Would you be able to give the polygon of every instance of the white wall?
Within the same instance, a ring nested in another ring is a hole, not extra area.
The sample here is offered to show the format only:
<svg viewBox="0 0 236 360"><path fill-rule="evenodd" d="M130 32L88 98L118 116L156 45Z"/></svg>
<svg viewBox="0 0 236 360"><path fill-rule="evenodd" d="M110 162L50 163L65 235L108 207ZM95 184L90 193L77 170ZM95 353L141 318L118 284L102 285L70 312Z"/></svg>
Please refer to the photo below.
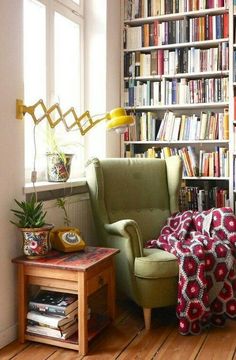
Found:
<svg viewBox="0 0 236 360"><path fill-rule="evenodd" d="M0 139L0 226L1 232L0 275L0 348L16 338L17 311L16 284L16 268L11 262L12 258L21 254L21 246L19 233L9 221L11 217L10 208L13 207L14 198L23 197L24 175L24 123L15 119L15 98L23 98L22 29L22 17L23 0L0 0L0 42L1 46L0 67L1 92L0 107L0 122L1 126ZM95 113L105 112L120 104L119 90L120 78L119 72L120 50L120 15L119 6L120 0L85 0L86 9L89 13L89 23L87 29L87 36L85 45L86 55L85 61L88 74L86 78L87 89L85 99L87 108ZM94 155L98 156L106 153L110 156L119 156L119 135L104 134L104 125L98 128L98 134L92 142L94 146ZM98 49L95 40L99 36L101 40L101 44ZM95 143L103 145L101 152L96 148ZM92 57L96 61L97 67L92 66ZM109 21L105 20L109 13Z"/></svg>
<svg viewBox="0 0 236 360"><path fill-rule="evenodd" d="M106 90L106 104L108 111L121 105L120 93L121 73L121 26L120 9L120 5L121 1L113 0L107 0L107 23L106 42L107 46L106 59L107 67ZM115 132L106 132L106 157L120 157L120 136Z"/></svg>
<svg viewBox="0 0 236 360"><path fill-rule="evenodd" d="M22 0L1 0L0 5L0 42L1 46L0 67L1 90L0 107L0 123L1 127L0 138L0 214L1 243L0 260L0 289L1 293L0 300L0 347L4 345L16 336L16 291L15 266L11 263L11 259L20 253L20 244L17 231L13 225L9 222L11 215L9 210L13 203L13 199L23 196L22 190L24 182L23 126L23 122L15 120L15 104L16 98L22 98L23 94L22 67Z"/></svg>
<svg viewBox="0 0 236 360"><path fill-rule="evenodd" d="M85 109L89 109L92 114L103 114L120 105L120 68L121 48L120 41L121 37L120 32L120 1L116 0L90 0L85 2L85 14L86 18L85 37ZM105 132L105 122L102 122L93 129L86 137L87 159L94 156L101 157L120 157L120 136L114 132Z"/></svg>

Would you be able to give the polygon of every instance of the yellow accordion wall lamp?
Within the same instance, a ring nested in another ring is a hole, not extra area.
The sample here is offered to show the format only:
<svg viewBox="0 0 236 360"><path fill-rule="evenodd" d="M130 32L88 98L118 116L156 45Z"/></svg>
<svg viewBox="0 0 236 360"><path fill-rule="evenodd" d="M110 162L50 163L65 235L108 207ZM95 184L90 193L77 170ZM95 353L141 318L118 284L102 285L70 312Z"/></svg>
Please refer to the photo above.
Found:
<svg viewBox="0 0 236 360"><path fill-rule="evenodd" d="M81 134L83 136L98 123L104 120L107 122L107 130L114 130L120 133L124 132L128 126L134 124L134 120L132 116L126 114L125 108L118 108L114 109L109 113L100 116L100 115L91 116L89 111L85 111L82 115L78 116L74 108L72 107L64 113L62 111L60 107L57 103L47 109L42 99L31 106L25 106L22 100L16 100L16 119L22 119L27 112L32 118L35 125L39 124L41 121L46 120L52 129L60 123L63 123L67 131L73 130L77 127ZM50 236L50 240L53 248L63 252L67 252L83 250L85 243L80 234L79 228L64 227L52 230Z"/></svg>
<svg viewBox="0 0 236 360"><path fill-rule="evenodd" d="M83 114L78 116L74 108L72 106L70 109L63 113L59 104L57 103L48 108L41 99L31 106L24 105L22 100L16 99L16 119L22 119L27 112L31 116L35 124L36 125L46 118L51 128L53 128L58 124L62 122L64 125L67 131L73 130L77 127L83 137L89 130L90 130L98 123L106 119L107 130L114 130L119 133L123 133L128 127L134 124L134 120L133 116L127 114L124 108L117 108L112 110L108 113L101 115L102 117L98 115L91 116L89 111L85 111ZM40 114L39 116L36 114Z"/></svg>

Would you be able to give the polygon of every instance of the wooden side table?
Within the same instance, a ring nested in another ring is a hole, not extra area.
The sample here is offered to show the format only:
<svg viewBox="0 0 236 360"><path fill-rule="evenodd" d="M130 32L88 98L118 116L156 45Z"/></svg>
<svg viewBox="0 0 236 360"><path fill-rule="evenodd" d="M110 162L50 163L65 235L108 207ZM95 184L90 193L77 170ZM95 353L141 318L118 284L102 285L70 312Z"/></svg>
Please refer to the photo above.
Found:
<svg viewBox="0 0 236 360"><path fill-rule="evenodd" d="M88 296L92 294L102 286L107 285L107 298L108 316L111 321L115 318L115 283L114 260L114 255L118 253L118 249L95 247L87 246L83 251L64 254L57 251L52 251L45 257L38 259L28 259L24 256L13 259L12 261L17 264L18 270L19 322L19 339L22 343L26 340L36 341L66 348L78 350L80 354L85 355L88 350L88 340L95 335L95 331L90 337L88 326L87 313L88 315ZM50 337L28 334L26 331L26 317L28 309L28 285L37 285L64 292L72 292L78 294L78 336L65 340L60 340Z"/></svg>

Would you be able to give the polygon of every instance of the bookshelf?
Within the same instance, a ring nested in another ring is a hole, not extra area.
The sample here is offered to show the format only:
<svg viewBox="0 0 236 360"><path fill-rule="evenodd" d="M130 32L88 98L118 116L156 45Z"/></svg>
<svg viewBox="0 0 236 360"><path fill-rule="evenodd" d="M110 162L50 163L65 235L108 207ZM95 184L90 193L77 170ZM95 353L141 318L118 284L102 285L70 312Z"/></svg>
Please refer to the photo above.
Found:
<svg viewBox="0 0 236 360"><path fill-rule="evenodd" d="M234 206L236 193L236 148L234 139L236 138L236 116L234 106L236 102L236 70L234 64L236 57L236 17L233 2L226 0L184 1L145 0L124 0L122 11L123 15L122 24L123 51L121 61L122 66L121 93L122 105L135 116L136 123L122 138L122 157L163 157L177 153L182 157L184 165L183 184L187 198L189 188L193 188L196 197L201 197L198 206L200 210L207 207L206 197L213 197L210 206ZM193 204L185 205L190 209Z"/></svg>
<svg viewBox="0 0 236 360"><path fill-rule="evenodd" d="M231 15L230 27L231 35L232 33L231 40L231 46L232 50L231 54L232 68L231 74L232 78L232 86L230 87L231 93L230 111L233 115L233 117L230 129L231 135L230 151L231 155L232 173L230 180L230 186L232 189L233 194L234 206L236 212L236 66L235 62L236 52L236 0L233 0Z"/></svg>

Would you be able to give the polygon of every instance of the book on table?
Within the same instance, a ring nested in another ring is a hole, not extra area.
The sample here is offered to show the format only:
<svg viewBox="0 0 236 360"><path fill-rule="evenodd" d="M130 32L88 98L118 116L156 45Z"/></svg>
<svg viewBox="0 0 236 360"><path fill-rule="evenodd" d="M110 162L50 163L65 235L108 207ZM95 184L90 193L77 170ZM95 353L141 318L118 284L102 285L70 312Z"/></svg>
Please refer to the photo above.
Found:
<svg viewBox="0 0 236 360"><path fill-rule="evenodd" d="M46 314L50 314L66 316L73 310L78 308L78 296L75 294L58 292L54 291L40 290L38 294L34 298L29 301L28 308L31 312L31 310Z"/></svg>

